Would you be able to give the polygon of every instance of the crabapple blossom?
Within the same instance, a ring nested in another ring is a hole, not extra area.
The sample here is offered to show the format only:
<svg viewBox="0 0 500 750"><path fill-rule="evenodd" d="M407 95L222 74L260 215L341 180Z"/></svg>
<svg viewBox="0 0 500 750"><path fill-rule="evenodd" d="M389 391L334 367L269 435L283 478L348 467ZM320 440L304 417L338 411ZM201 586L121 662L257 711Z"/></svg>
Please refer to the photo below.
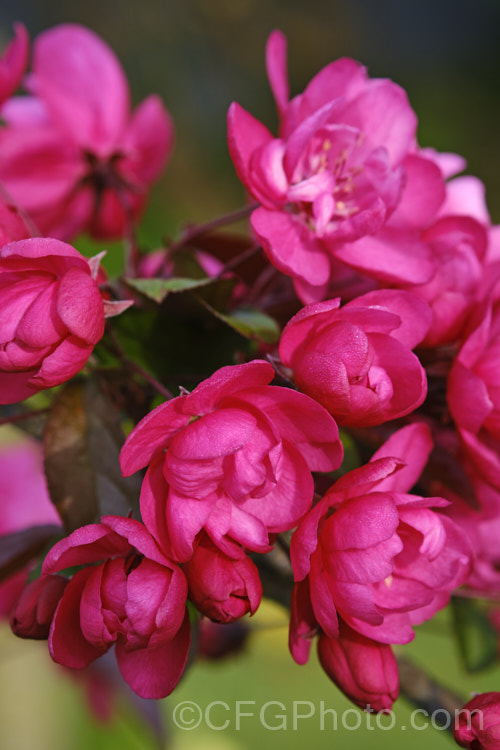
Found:
<svg viewBox="0 0 500 750"><path fill-rule="evenodd" d="M0 287L2 298L2 308L0 312L0 403L11 403L25 399L39 390L60 384L75 375L86 363L95 345L104 333L105 307L89 262L73 247L58 240L46 238L32 238L10 243L0 249Z"/></svg>
<svg viewBox="0 0 500 750"><path fill-rule="evenodd" d="M342 448L335 422L324 408L307 396L286 388L267 385L274 377L273 367L265 361L255 360L247 364L223 367L189 393L162 404L141 421L127 438L120 457L122 472L128 476L143 467L149 467L141 489L141 512L145 524L164 548L178 561L187 561L193 556L195 536L204 528L221 553L239 559L242 547L258 552L271 550L269 535L293 528L310 507L313 495L312 471L332 471L341 464Z"/></svg>
<svg viewBox="0 0 500 750"><path fill-rule="evenodd" d="M99 524L92 524L78 529L55 545L48 553L43 564L42 575L46 576L73 566L84 566L75 573L67 585L54 615L49 636L49 650L54 661L71 668L83 669L114 645L118 665L123 678L138 695L145 698L163 698L172 691L180 678L186 662L190 640L189 616L186 609L187 583L183 572L163 554L144 526L134 519L115 516L104 516Z"/></svg>
<svg viewBox="0 0 500 750"><path fill-rule="evenodd" d="M415 147L417 118L403 89L390 80L368 78L365 68L352 59L344 58L329 64L313 78L303 93L289 100L286 67L286 43L282 34L276 30L269 38L267 46L267 70L280 118L279 137L275 138L266 127L236 103L231 104L228 115L228 140L230 153L240 179L260 205L251 216L252 227L269 259L279 270L293 278L298 296L306 303L325 298L332 273L331 259L335 258L382 281L404 283L426 283L435 271L429 249L415 235L415 227L428 224L444 199L444 181L440 168ZM384 236L378 235L399 206L398 218Z"/></svg>
<svg viewBox="0 0 500 750"><path fill-rule="evenodd" d="M368 706L372 710L377 712L390 710L399 693L399 679L397 663L390 646L369 639L356 632L340 620L338 639L321 634L318 640L318 654L321 665L333 682L357 705L364 709Z"/></svg>
<svg viewBox="0 0 500 750"><path fill-rule="evenodd" d="M474 696L459 712L453 728L453 735L458 745L471 750L500 750L500 692L488 692Z"/></svg>
<svg viewBox="0 0 500 750"><path fill-rule="evenodd" d="M223 553L206 537L202 536L195 548L193 556L183 567L188 580L189 597L200 612L215 622L224 623L231 623L248 613L254 614L262 600L262 586L257 568L253 562L243 553L239 559L231 559Z"/></svg>
<svg viewBox="0 0 500 750"><path fill-rule="evenodd" d="M466 455L486 481L500 489L500 394L498 384L498 377L500 358L499 334L500 330L500 306L491 299L477 309L466 338L453 364L448 378L447 397L449 408L458 430Z"/></svg>
<svg viewBox="0 0 500 750"><path fill-rule="evenodd" d="M1 151L0 180L14 200L27 211L43 234L66 240L85 230L97 238L121 237L131 220L138 217L145 203L150 186L159 176L172 149L173 127L169 116L158 97L150 95L131 114L128 84L120 64L112 51L94 32L76 24L63 24L41 33L33 43L33 67L26 84L30 95L8 100L1 111L6 124L0 135Z"/></svg>
<svg viewBox="0 0 500 750"><path fill-rule="evenodd" d="M10 627L18 637L43 640L48 638L54 614L68 582L68 578L58 575L51 575L31 581L24 588L10 615Z"/></svg>
<svg viewBox="0 0 500 750"><path fill-rule="evenodd" d="M282 363L292 370L298 388L322 404L334 417L339 424L353 426L372 426L410 413L424 401L427 391L426 373L412 350L426 336L432 315L426 302L410 293L397 290L372 291L340 307L340 298L306 306L289 321L281 337L279 350Z"/></svg>
<svg viewBox="0 0 500 750"><path fill-rule="evenodd" d="M428 619L448 602L451 591L465 580L469 571L470 551L460 531L450 519L433 510L448 505L442 498L426 498L408 494L426 462L432 446L429 430L424 423L415 423L399 430L377 451L367 465L349 472L334 484L323 498L302 521L292 539L291 557L295 580L290 629L290 645L293 657L299 664L307 661L311 637L319 628L329 638L339 638L339 616L354 630L364 636L383 643L408 643L414 636L412 626ZM406 465L398 456L404 456Z"/></svg>

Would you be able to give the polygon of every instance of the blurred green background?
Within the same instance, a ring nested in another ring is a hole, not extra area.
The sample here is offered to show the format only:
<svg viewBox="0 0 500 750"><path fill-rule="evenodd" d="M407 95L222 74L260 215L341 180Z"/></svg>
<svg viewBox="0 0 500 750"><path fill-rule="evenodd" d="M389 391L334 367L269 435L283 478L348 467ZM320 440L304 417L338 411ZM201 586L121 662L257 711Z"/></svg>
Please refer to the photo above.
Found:
<svg viewBox="0 0 500 750"><path fill-rule="evenodd" d="M314 73L337 56L352 56L367 65L372 76L389 77L404 86L419 117L419 144L464 154L470 172L485 181L492 220L500 221L500 185L498 124L500 117L498 36L500 27L500 4L495 0L359 0L320 2L316 0L145 0L87 0L86 4L62 0L2 0L0 11L0 45L10 37L12 21L23 20L32 35L57 23L72 21L89 25L113 47L127 70L135 103L151 92L160 92L176 123L176 149L166 173L154 191L142 236L151 248L188 221L201 221L242 206L245 195L235 176L226 150L225 117L229 102L236 100L273 128L277 119L265 76L264 49L266 37L273 28L281 28L289 38L291 93L299 93ZM44 644L18 641L5 627L0 630L0 748L7 750L124 750L155 747L153 735L124 702L113 722L101 727L88 713L81 686L51 664ZM350 707L320 670L314 656L306 667L297 667L287 655L285 613L269 607L254 619L252 637L244 654L220 664L197 663L162 708L169 723L174 706L185 699L199 702L203 709L212 701L256 700L256 711L268 700L284 702L289 722L293 700L312 701L318 711L320 700L340 711ZM393 730L321 731L316 717L299 722L298 730L265 730L257 718L243 719L240 731L235 731L232 715L214 711L215 723L231 717L229 729L218 732L202 726L190 732L172 729L168 747L174 750L253 750L257 747L302 748L309 742L318 748L342 747L437 748L454 746L445 732L409 729L409 709L400 701L396 706L397 726ZM421 629L415 642L404 651L467 698L469 693L500 688L500 670L494 669L478 675L466 675L461 671L446 612Z"/></svg>

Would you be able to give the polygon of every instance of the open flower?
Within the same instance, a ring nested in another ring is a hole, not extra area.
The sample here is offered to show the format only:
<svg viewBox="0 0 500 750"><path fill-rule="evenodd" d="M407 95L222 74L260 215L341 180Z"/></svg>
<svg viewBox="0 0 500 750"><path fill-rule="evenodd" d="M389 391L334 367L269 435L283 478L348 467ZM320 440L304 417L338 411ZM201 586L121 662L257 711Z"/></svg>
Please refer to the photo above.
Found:
<svg viewBox="0 0 500 750"><path fill-rule="evenodd" d="M382 243L373 238L385 225L401 202L399 223L412 228L427 221L444 199L444 182L439 166L416 150L415 139L417 121L404 90L390 80L368 78L365 67L346 57L329 64L313 78L303 93L289 100L286 66L286 41L280 32L274 31L269 38L267 48L267 67L280 118L279 137L275 138L266 127L236 103L231 104L228 115L228 139L230 153L240 179L260 205L252 214L251 224L269 259L279 270L293 278L299 297L306 302L324 298L331 275L331 258L335 257L382 280L416 283L428 282L434 271L429 250L412 236L398 243L399 226Z"/></svg>
<svg viewBox="0 0 500 750"><path fill-rule="evenodd" d="M180 396L158 407L137 425L123 447L120 459L123 473L127 476L145 466L149 466L141 491L141 512L145 523L153 535L177 561L188 561L192 556L195 537L204 528L219 550L232 557L241 557L241 546L260 553L270 550L269 535L293 528L310 507L313 495L312 471L330 471L338 468L342 459L342 448L335 423L326 410L307 396L290 389L267 385L275 375L270 363L256 360L247 364L221 368L189 394Z"/></svg>
<svg viewBox="0 0 500 750"><path fill-rule="evenodd" d="M187 583L183 572L165 557L143 525L133 519L105 515L99 524L92 524L78 529L55 545L46 556L42 570L43 576L75 566L84 566L74 574L64 590L52 622L49 638L49 649L53 660L70 668L83 669L114 645L119 669L124 679L136 693L145 698L163 698L173 690L181 676L186 662L190 640L189 616L186 609Z"/></svg>
<svg viewBox="0 0 500 750"><path fill-rule="evenodd" d="M122 236L128 223L137 217L145 203L150 185L157 179L165 164L173 145L173 129L170 118L158 97L150 95L131 115L127 80L117 58L104 42L90 30L74 24L64 24L43 32L35 39L33 47L33 69L27 80L30 96L16 97L7 101L1 114L7 125L1 132L2 161L0 167L0 179L14 200L28 212L43 234L68 240L84 229L99 238Z"/></svg>
<svg viewBox="0 0 500 750"><path fill-rule="evenodd" d="M382 643L405 643L414 639L413 626L428 619L448 602L452 590L464 581L469 571L470 555L468 546L457 526L448 518L432 509L448 505L442 498L424 498L406 493L414 484L427 460L432 444L428 429L424 424L416 423L399 430L380 448L367 465L349 472L334 484L325 496L303 520L292 538L291 557L296 583L293 595L290 640L291 653L299 664L307 661L311 637L320 629L330 638L339 638L339 617L356 632Z"/></svg>

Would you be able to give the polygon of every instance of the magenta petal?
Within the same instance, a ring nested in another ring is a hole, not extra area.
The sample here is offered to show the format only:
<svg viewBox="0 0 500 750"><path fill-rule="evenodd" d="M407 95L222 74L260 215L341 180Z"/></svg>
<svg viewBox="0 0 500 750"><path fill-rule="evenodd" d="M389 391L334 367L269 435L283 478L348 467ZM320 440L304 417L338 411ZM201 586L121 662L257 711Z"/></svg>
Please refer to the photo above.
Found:
<svg viewBox="0 0 500 750"><path fill-rule="evenodd" d="M118 643L116 647L116 656L118 665L123 678L137 694L143 698L160 699L170 694L176 686L183 672L187 659L190 642L190 627L189 616L187 611L183 623L176 637L155 648L142 648L128 651L126 645Z"/></svg>
<svg viewBox="0 0 500 750"><path fill-rule="evenodd" d="M182 396L171 400L157 407L147 415L135 428L128 437L120 453L120 463L123 476L129 476L150 463L155 454L164 450L174 435L180 430L188 425L190 421L190 415L180 412L186 397Z"/></svg>
<svg viewBox="0 0 500 750"><path fill-rule="evenodd" d="M311 557L310 586L311 603L314 614L320 626L327 635L334 638L338 637L339 630L337 610L326 580L322 564L322 559L321 552L317 551Z"/></svg>
<svg viewBox="0 0 500 750"><path fill-rule="evenodd" d="M128 542L114 533L102 524L89 524L76 530L55 544L47 554L42 567L42 576L71 567L100 561L111 556L127 554L130 549Z"/></svg>
<svg viewBox="0 0 500 750"><path fill-rule="evenodd" d="M128 85L119 61L109 47L92 31L76 24L62 24L39 34L34 44L33 55L33 68L36 79L37 94L46 101L54 118L80 146L89 148L94 151L107 153L113 147L123 131L129 107Z"/></svg>
<svg viewBox="0 0 500 750"><path fill-rule="evenodd" d="M165 481L163 473L163 456L159 456L158 458L153 460L147 471L142 483L140 498L140 508L143 521L147 529L157 541L162 549L166 551L167 555L170 548L170 543L167 528L165 503L166 503L169 490L168 486Z"/></svg>
<svg viewBox="0 0 500 750"><path fill-rule="evenodd" d="M305 580L295 584L292 593L290 609L289 648L294 661L299 664L304 664L308 661L312 638L317 634L318 628L317 622L312 607L310 599L309 581Z"/></svg>
<svg viewBox="0 0 500 750"><path fill-rule="evenodd" d="M90 344L95 344L102 336L104 332L104 312L102 299L97 285L88 272L86 273L77 268L70 268L61 279L58 292L57 307L61 319L73 335Z"/></svg>
<svg viewBox="0 0 500 750"><path fill-rule="evenodd" d="M363 145L368 151L384 145L389 155L391 166L399 164L413 144L417 125L417 118L410 106L406 92L399 86L391 81L379 79L372 79L367 83L365 88L361 94L349 102L341 114L342 122L355 127L365 134L366 139Z"/></svg>
<svg viewBox="0 0 500 750"><path fill-rule="evenodd" d="M333 254L344 263L381 281L418 284L425 283L430 280L435 271L435 266L432 260L430 251L426 244L421 242L410 235L402 236L383 231L374 236L366 236L351 243L342 245L332 250Z"/></svg>
<svg viewBox="0 0 500 750"><path fill-rule="evenodd" d="M29 47L29 39L28 32L22 23L14 23L15 38L9 42L0 60L0 105L10 96L14 93L20 82L28 63Z"/></svg>
<svg viewBox="0 0 500 750"><path fill-rule="evenodd" d="M397 472L380 481L377 485L377 492L408 492L414 486L427 462L433 447L433 442L429 426L424 422L407 425L396 432L375 452L370 461L392 456L399 457L405 461L407 465Z"/></svg>
<svg viewBox="0 0 500 750"><path fill-rule="evenodd" d="M57 313L56 305L57 291L57 284L51 284L36 298L23 315L16 332L16 337L21 339L23 343L31 347L43 348L57 343L68 334Z"/></svg>
<svg viewBox="0 0 500 750"><path fill-rule="evenodd" d="M223 367L218 370L211 376L198 385L186 398L182 408L184 413L192 415L204 415L217 407L220 401L248 388L267 385L274 377L274 370L271 364L263 360L254 360L246 364Z"/></svg>
<svg viewBox="0 0 500 750"><path fill-rule="evenodd" d="M35 390L27 385L36 371L32 370L27 372L12 373L0 371L0 404L10 404L18 402L28 398L34 394Z"/></svg>
<svg viewBox="0 0 500 750"><path fill-rule="evenodd" d="M312 477L305 461L300 452L291 444L284 441L283 446L282 460L279 468L279 480L276 488L261 498L250 498L242 503L240 507L247 512L252 513L266 525L270 532L277 533L287 530L295 526L303 515L308 511L312 502L314 487Z"/></svg>
<svg viewBox="0 0 500 750"><path fill-rule="evenodd" d="M233 102L228 111L227 119L229 151L239 177L246 186L251 190L252 182L249 167L252 156L256 150L270 142L274 138L267 128L237 103Z"/></svg>
<svg viewBox="0 0 500 750"><path fill-rule="evenodd" d="M248 389L238 396L238 400L245 401L263 411L283 438L297 447L307 463L311 471L332 471L338 468L343 459L343 448L339 438L337 425L329 413L315 401L302 393L277 386L265 387Z"/></svg>
<svg viewBox="0 0 500 750"><path fill-rule="evenodd" d="M31 383L37 388L49 388L68 380L80 371L86 363L92 351L93 346L83 344L80 340L73 337L69 337L62 342L53 353L49 355L45 358L41 367L34 377L31 379Z"/></svg>
<svg viewBox="0 0 500 750"><path fill-rule="evenodd" d="M93 661L104 653L106 649L97 648L89 643L82 634L80 623L80 603L82 594L89 578L93 574L94 568L85 568L76 573L67 586L56 610L50 631L48 643L50 654L54 661L68 667L79 669L86 667Z"/></svg>
<svg viewBox="0 0 500 750"><path fill-rule="evenodd" d="M266 65L267 73L272 91L274 96L278 112L282 116L288 103L289 95L289 87L287 71L287 45L286 38L281 31L275 30L270 35L267 41L266 48Z"/></svg>
<svg viewBox="0 0 500 750"><path fill-rule="evenodd" d="M401 199L391 219L391 225L419 229L428 226L435 218L439 209L445 198L445 185L441 171L437 165L430 160L411 153L403 162L407 180Z"/></svg>
<svg viewBox="0 0 500 750"><path fill-rule="evenodd" d="M177 494L170 487L166 510L167 526L174 559L181 562L188 560L192 556L194 540L197 534L207 522L214 508L214 501L210 498L202 500L191 499Z"/></svg>
<svg viewBox="0 0 500 750"><path fill-rule="evenodd" d="M426 301L407 291L392 289L385 289L371 292L356 298L343 307L343 311L355 307L369 307L388 311L399 316L402 324L391 330L391 336L412 349L422 342L430 328L432 321L432 313ZM375 330L377 329L364 327L364 330Z"/></svg>
<svg viewBox="0 0 500 750"><path fill-rule="evenodd" d="M55 268L64 268L64 270L72 266L77 266L88 272L89 267L86 259L75 249L67 243L53 238L35 237L10 243L1 248L0 253L0 258L19 258L25 265L27 259L35 259L42 261L39 266L43 271L47 270L53 273ZM55 258L60 259L60 266L55 263Z"/></svg>
<svg viewBox="0 0 500 750"><path fill-rule="evenodd" d="M252 226L262 243L263 248L273 265L287 275L297 278L302 278L309 283L316 286L324 284L328 280L330 273L330 265L327 253L309 229L297 218L286 212L278 211L271 211L261 207L255 210L251 217Z"/></svg>
<svg viewBox="0 0 500 750"><path fill-rule="evenodd" d="M214 412L205 415L188 426L172 439L168 453L184 460L200 461L206 459L213 459L228 456L239 450L251 439L256 429L257 421L253 415L243 409L221 408ZM195 472L197 467L194 462L190 471Z"/></svg>
<svg viewBox="0 0 500 750"><path fill-rule="evenodd" d="M130 154L125 163L125 169L133 172L135 176L146 184L152 183L159 177L172 151L174 140L174 128L172 120L159 97L155 95L150 95L134 111L123 140L123 148Z"/></svg>

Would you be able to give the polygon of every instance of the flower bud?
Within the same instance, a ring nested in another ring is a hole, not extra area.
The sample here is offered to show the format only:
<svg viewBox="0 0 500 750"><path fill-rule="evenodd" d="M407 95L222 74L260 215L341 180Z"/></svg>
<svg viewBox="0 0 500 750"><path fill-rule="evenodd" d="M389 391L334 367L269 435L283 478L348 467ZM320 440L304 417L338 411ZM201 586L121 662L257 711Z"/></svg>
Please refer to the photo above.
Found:
<svg viewBox="0 0 500 750"><path fill-rule="evenodd" d="M354 631L341 621L339 639L330 638L322 633L318 642L318 653L321 664L326 673L353 702L362 708L368 708L377 712L390 710L399 693L399 678L397 664L390 646L372 640Z"/></svg>
<svg viewBox="0 0 500 750"><path fill-rule="evenodd" d="M463 707L456 717L453 730L454 737L459 746L475 750L499 750L500 746L500 692L488 692L476 696Z"/></svg>
<svg viewBox="0 0 500 750"><path fill-rule="evenodd" d="M48 637L53 617L68 581L65 577L58 575L51 575L33 580L25 587L10 616L10 625L12 630L17 637L44 640Z"/></svg>
<svg viewBox="0 0 500 750"><path fill-rule="evenodd" d="M262 587L257 568L247 556L235 560L225 556L209 539L205 539L198 545L190 562L186 564L184 569L189 582L189 596L200 612L216 622L229 623L242 617L249 612L253 614L259 606L262 596Z"/></svg>

